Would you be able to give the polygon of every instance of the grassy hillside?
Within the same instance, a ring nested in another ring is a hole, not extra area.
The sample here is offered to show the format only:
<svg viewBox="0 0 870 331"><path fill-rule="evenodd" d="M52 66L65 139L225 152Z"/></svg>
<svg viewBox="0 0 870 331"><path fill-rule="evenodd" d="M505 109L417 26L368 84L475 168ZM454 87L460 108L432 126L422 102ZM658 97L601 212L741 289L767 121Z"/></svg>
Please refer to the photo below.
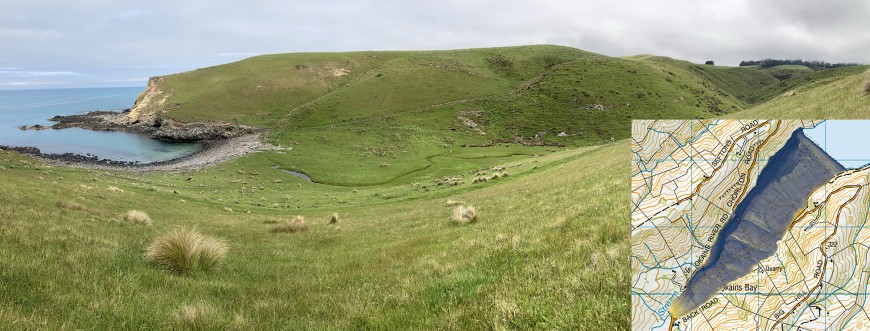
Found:
<svg viewBox="0 0 870 331"><path fill-rule="evenodd" d="M857 119L870 117L870 72L866 65L860 68L848 67L831 70L835 75L813 81L806 85L793 90L795 92L780 95L769 101L752 108L726 116L732 118L786 118ZM850 70L841 70L841 69L853 68Z"/></svg>
<svg viewBox="0 0 870 331"><path fill-rule="evenodd" d="M487 183L425 189L411 185L389 185L352 189L307 183L246 159L202 171L180 174L135 174L49 167L8 152L0 153L0 171L6 182L0 189L0 264L0 323L26 329L92 328L99 329L155 328L250 329L575 329L580 326L601 329L626 329L628 324L628 271L621 262L628 252L626 208L620 208L628 185L622 167L628 160L625 142L613 146L566 150L539 157L478 161L477 167L504 164L511 175ZM230 247L225 263L215 271L176 276L144 260L143 252L155 237L179 226L195 226L203 233L225 239ZM447 198L477 206L480 221L464 225L451 222ZM299 233L272 233L273 223L302 213L311 228ZM154 218L151 227L123 222L123 212L140 208ZM330 213L338 212L342 221L335 225L328 224ZM185 305L194 317L183 315ZM108 191L110 185L124 191Z"/></svg>
<svg viewBox="0 0 870 331"><path fill-rule="evenodd" d="M217 120L256 125L270 129L266 141L291 150L262 157L275 166L305 172L320 182L347 186L385 183L397 178L411 178L433 167L432 160L461 157L469 153L488 155L463 148L472 145L494 145L498 142L553 145L590 146L627 138L630 118L702 118L732 113L750 107L747 94L779 81L761 70L705 66L659 57L614 58L566 47L542 45L497 48L437 51L268 54L233 63L164 77L162 89L167 99L159 108L178 120ZM543 149L511 145L495 153L536 154Z"/></svg>
<svg viewBox="0 0 870 331"><path fill-rule="evenodd" d="M775 77L780 80L785 80L791 78L795 78L807 74L814 72L812 69L806 66L802 65L781 65L768 68L762 69Z"/></svg>
<svg viewBox="0 0 870 331"><path fill-rule="evenodd" d="M269 128L266 140L279 148L256 153L199 171L143 174L53 167L9 151L0 156L0 324L19 329L552 329L629 330L628 208L629 120L636 118L675 118L729 116L745 118L870 117L867 73L834 71L823 77L784 81L796 94L768 93L768 102L752 101L753 91L781 84L767 72L754 69L706 66L655 56L613 58L565 47L535 46L428 52L305 53L261 56L230 64L164 77L167 115L181 120L217 120L251 124ZM216 270L177 275L144 259L146 249L157 237L184 225L226 241L230 251ZM455 203L477 207L477 222L465 223L450 220ZM291 233L274 230L297 215L304 215L307 231ZM148 213L153 221L149 227L125 221L123 214L134 209ZM281 168L309 173L316 184L282 173ZM543 142L567 146L526 146L516 142ZM333 212L341 216L338 224L328 224Z"/></svg>
<svg viewBox="0 0 870 331"><path fill-rule="evenodd" d="M747 106L760 100L749 100L756 90L778 82L770 73L757 68L717 66L695 64L687 61L673 59L668 57L648 55L641 55L628 58L656 65L658 67L671 72L676 71L683 73L683 79L694 80L705 87L723 96L729 96L742 102L741 106Z"/></svg>
<svg viewBox="0 0 870 331"><path fill-rule="evenodd" d="M861 66L849 66L826 70L814 71L792 78L786 79L777 83L766 86L755 91L747 100L754 103L758 103L770 100L784 94L794 94L809 90L819 86L823 86L833 82L836 82L848 77L859 75L870 68L870 66L863 65Z"/></svg>

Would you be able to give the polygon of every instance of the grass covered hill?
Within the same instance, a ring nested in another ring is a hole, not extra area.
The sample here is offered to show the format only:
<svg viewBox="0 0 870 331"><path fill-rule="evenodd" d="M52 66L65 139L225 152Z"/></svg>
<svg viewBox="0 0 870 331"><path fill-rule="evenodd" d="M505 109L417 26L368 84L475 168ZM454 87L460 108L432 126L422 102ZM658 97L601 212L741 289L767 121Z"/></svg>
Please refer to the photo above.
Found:
<svg viewBox="0 0 870 331"><path fill-rule="evenodd" d="M541 45L498 48L432 51L323 53L297 53L256 56L242 61L153 79L148 95L151 102L139 102L132 111L185 121L221 121L253 125L268 129L267 142L292 149L285 153L266 156L276 166L307 173L320 182L341 185L360 185L382 183L399 178L415 178L440 158L449 158L463 146L518 142L528 145L591 146L628 137L630 118L707 118L741 111L778 95L783 88L792 88L810 82L811 78L784 85L767 71L756 68L699 65L679 60L649 55L616 58L560 46ZM354 167L353 175L341 170Z"/></svg>
<svg viewBox="0 0 870 331"><path fill-rule="evenodd" d="M770 92L767 101L751 101L753 93L781 82L759 69L706 66L655 56L614 58L564 47L530 46L505 48L423 52L310 53L263 56L152 80L152 90L138 110L188 121L214 120L253 124L267 129L266 141L277 147L197 171L136 173L51 166L13 152L0 152L0 325L13 329L185 329L210 330L313 329L464 329L629 330L629 175L629 119L728 116L749 118L870 117L870 79L865 72L838 71L826 78L785 81L794 94ZM279 170L302 170L315 180L310 183Z"/></svg>

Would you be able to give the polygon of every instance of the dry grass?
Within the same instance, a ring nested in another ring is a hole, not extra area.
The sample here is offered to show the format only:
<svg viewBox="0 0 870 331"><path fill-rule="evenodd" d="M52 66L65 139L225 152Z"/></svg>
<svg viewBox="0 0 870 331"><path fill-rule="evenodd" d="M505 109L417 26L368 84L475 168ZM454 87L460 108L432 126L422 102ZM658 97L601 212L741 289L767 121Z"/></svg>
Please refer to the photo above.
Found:
<svg viewBox="0 0 870 331"><path fill-rule="evenodd" d="M137 210L128 210L124 216L124 220L131 223L136 224L147 225L151 225L152 221L150 217L146 212Z"/></svg>
<svg viewBox="0 0 870 331"><path fill-rule="evenodd" d="M465 223L476 222L478 218L478 214L476 208L470 205L468 206L459 206L454 209L452 215L452 221L459 223Z"/></svg>
<svg viewBox="0 0 870 331"><path fill-rule="evenodd" d="M86 207L83 205L74 201L57 201L56 204L58 207L69 210L79 210L81 211L86 210Z"/></svg>
<svg viewBox="0 0 870 331"><path fill-rule="evenodd" d="M199 267L204 270L210 270L218 266L223 260L229 249L226 243L222 240L213 237L205 236L200 243L200 250L198 258Z"/></svg>
<svg viewBox="0 0 870 331"><path fill-rule="evenodd" d="M331 216L329 223L330 224L337 224L339 221L339 217L338 213L333 213Z"/></svg>
<svg viewBox="0 0 870 331"><path fill-rule="evenodd" d="M125 191L117 187L113 186L108 186L107 189L107 191L115 193L122 193Z"/></svg>
<svg viewBox="0 0 870 331"><path fill-rule="evenodd" d="M174 319L186 329L191 330L195 330L206 329L208 326L212 312L210 308L203 304L197 304L193 305L185 304L180 307L173 315Z"/></svg>
<svg viewBox="0 0 870 331"><path fill-rule="evenodd" d="M147 260L154 262L174 272L181 274L187 274L197 268L204 270L209 270L219 265L228 251L228 247L225 242L219 239L203 235L191 228L177 228L156 239L147 250L145 256Z"/></svg>
<svg viewBox="0 0 870 331"><path fill-rule="evenodd" d="M863 90L863 94L866 95L870 94L870 74L868 74L867 77L864 82L862 89Z"/></svg>
<svg viewBox="0 0 870 331"><path fill-rule="evenodd" d="M304 220L304 216L298 215L291 220L287 221L273 229L273 231L278 232L305 232L308 228L308 224Z"/></svg>

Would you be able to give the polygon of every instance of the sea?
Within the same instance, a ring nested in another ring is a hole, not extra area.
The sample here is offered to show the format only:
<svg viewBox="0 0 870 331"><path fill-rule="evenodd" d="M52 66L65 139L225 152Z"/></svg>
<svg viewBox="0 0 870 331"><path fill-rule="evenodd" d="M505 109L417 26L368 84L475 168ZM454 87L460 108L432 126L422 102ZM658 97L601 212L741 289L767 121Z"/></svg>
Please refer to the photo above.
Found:
<svg viewBox="0 0 870 331"><path fill-rule="evenodd" d="M112 87L108 88L89 88L26 90L0 90L0 145L19 147L37 147L44 153L71 153L96 156L101 159L146 163L164 161L192 154L202 148L197 143L169 143L150 138L147 134L116 131L95 131L77 128L34 130L19 130L22 125L37 125L50 126L55 123L47 120L56 115L66 115L81 114L97 110L120 111L132 107L139 93L143 91L145 87Z"/></svg>

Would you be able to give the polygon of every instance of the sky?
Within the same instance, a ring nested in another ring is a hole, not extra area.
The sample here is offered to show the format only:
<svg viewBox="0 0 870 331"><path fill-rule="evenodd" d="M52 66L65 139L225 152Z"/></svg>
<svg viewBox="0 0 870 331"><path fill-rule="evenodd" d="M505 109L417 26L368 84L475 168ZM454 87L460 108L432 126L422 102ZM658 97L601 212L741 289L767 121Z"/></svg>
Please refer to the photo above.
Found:
<svg viewBox="0 0 870 331"><path fill-rule="evenodd" d="M451 49L536 44L559 44L612 56L652 54L699 62L714 60L717 65L736 65L742 60L777 58L870 63L870 0L647 0L643 1L621 0L588 1L574 0L450 0L428 1L405 0L291 1L152 0L148 1L91 0L63 1L27 0L0 0L0 89L17 89L108 86L145 86L147 78L235 61L260 54L314 51L395 50Z"/></svg>

